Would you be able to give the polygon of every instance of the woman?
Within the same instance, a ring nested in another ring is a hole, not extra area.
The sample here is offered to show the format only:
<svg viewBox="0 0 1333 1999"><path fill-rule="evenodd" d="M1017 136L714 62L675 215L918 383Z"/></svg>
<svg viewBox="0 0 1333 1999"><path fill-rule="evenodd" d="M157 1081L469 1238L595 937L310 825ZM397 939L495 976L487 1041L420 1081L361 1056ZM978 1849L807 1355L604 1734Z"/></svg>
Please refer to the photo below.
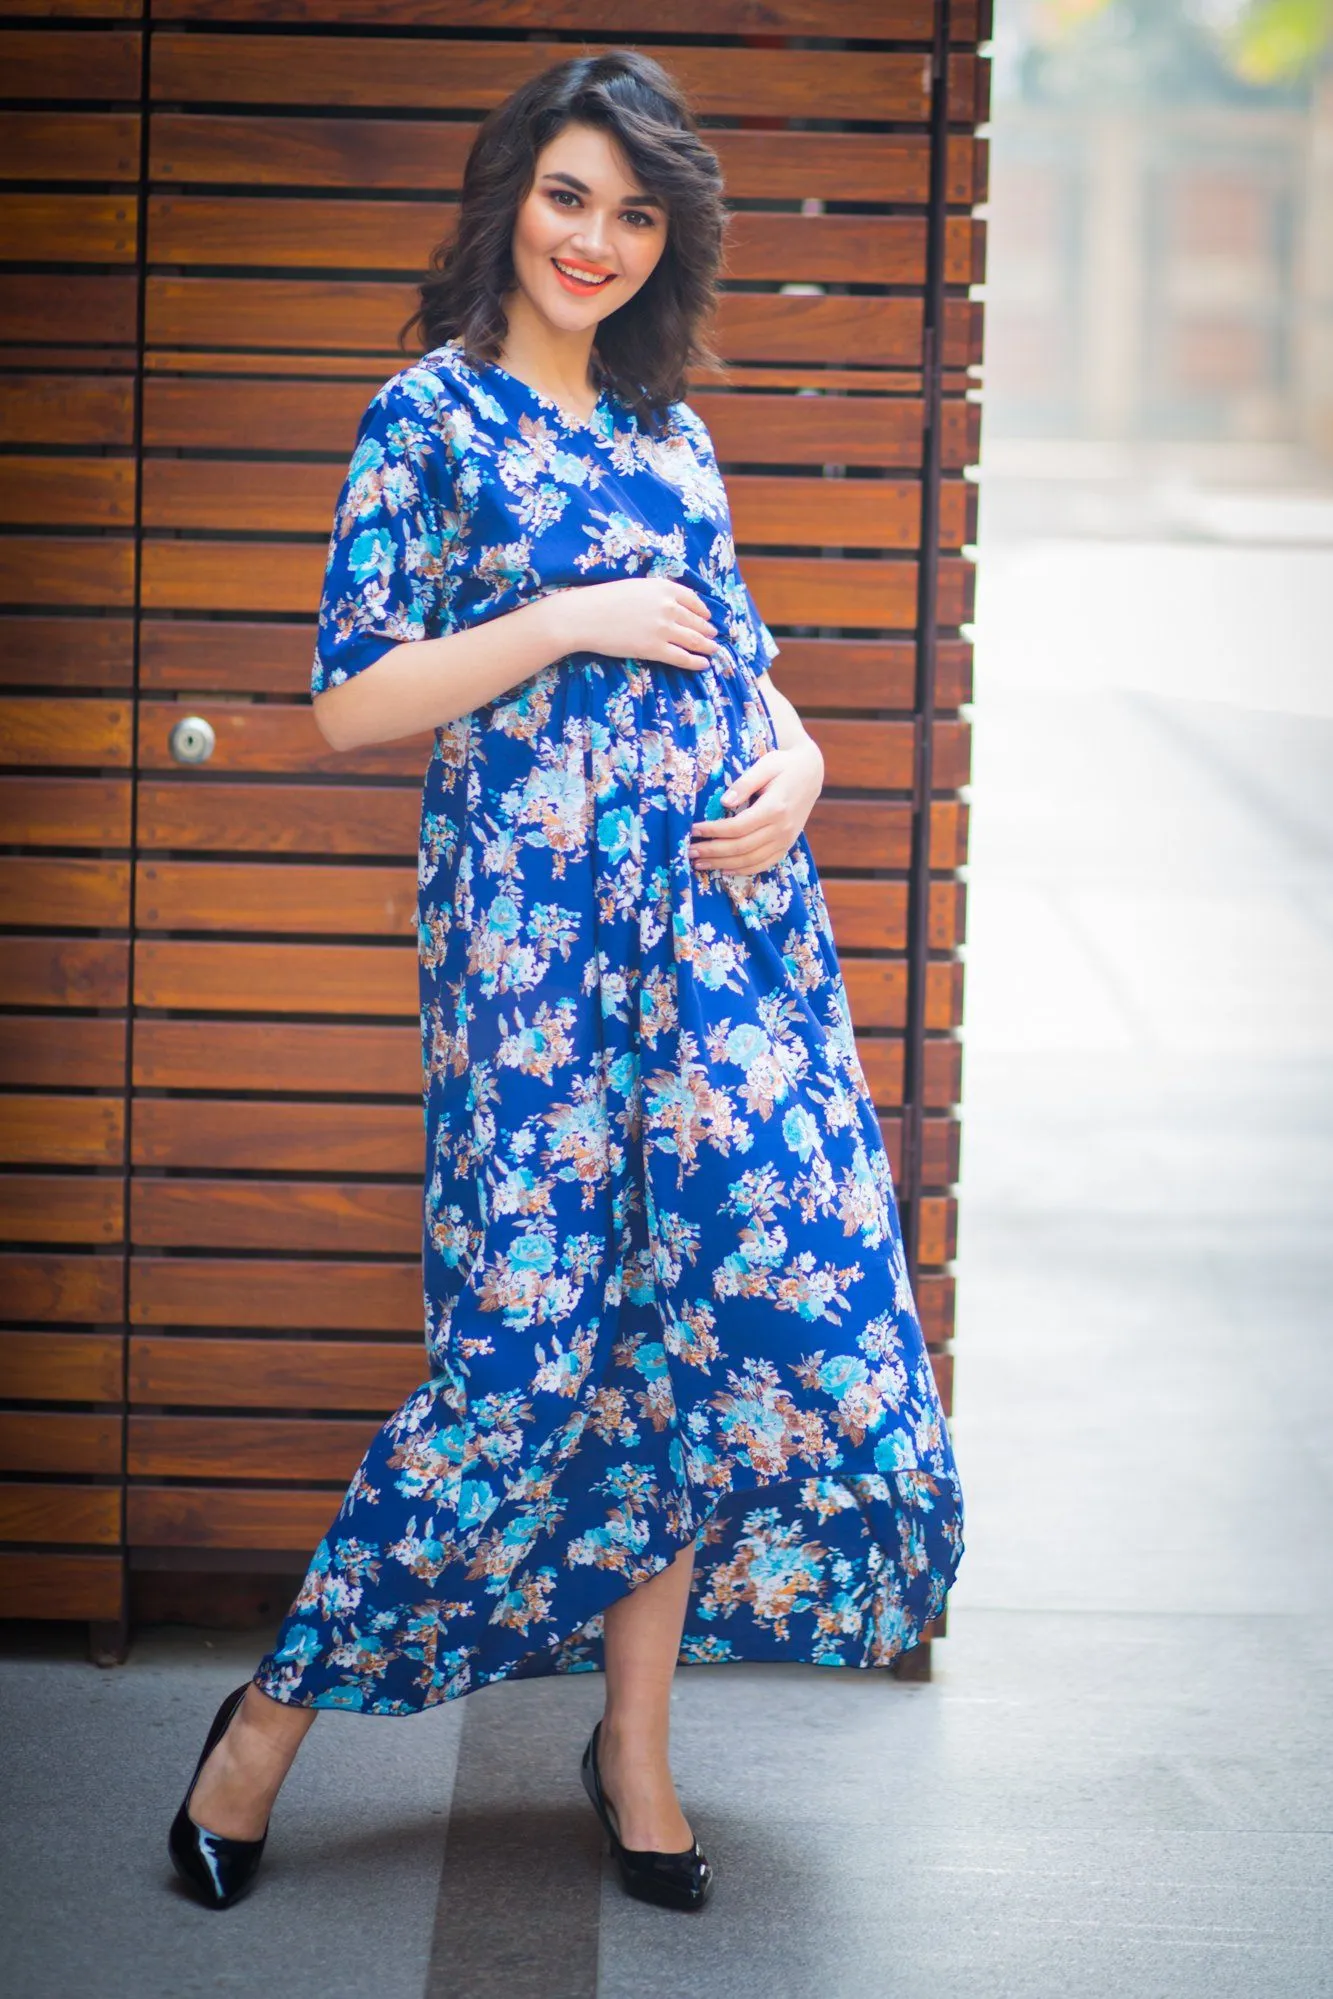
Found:
<svg viewBox="0 0 1333 1999"><path fill-rule="evenodd" d="M803 826L823 780L821 755L765 671L777 647L737 569L727 504L709 432L680 394L712 304L724 224L719 169L669 75L641 53L616 51L562 62L517 90L483 125L468 161L458 228L422 288L423 359L386 382L366 411L333 526L312 684L319 728L340 749L436 730L422 808L419 923L426 1137L423 1266L430 1377L374 1438L272 1650L219 1711L171 1833L172 1859L202 1901L226 1907L254 1878L277 1790L319 1708L402 1716L502 1679L603 1668L606 1711L584 1753L583 1777L630 1893L676 1908L702 1907L713 1877L677 1799L668 1758L668 1697L676 1663L760 1658L887 1665L938 1611L960 1556L962 1497L905 1270L888 1164L854 1045L828 918Z"/></svg>

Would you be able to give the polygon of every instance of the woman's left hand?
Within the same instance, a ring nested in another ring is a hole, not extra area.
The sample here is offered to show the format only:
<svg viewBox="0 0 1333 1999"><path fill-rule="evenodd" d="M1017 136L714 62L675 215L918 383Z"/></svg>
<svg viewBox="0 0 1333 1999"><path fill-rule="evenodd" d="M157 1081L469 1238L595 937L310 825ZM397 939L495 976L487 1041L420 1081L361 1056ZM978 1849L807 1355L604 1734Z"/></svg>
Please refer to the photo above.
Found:
<svg viewBox="0 0 1333 1999"><path fill-rule="evenodd" d="M730 785L722 801L729 806L749 804L723 818L694 822L689 853L695 866L748 875L771 866L787 854L801 832L822 789L824 772L822 753L807 734L796 745L769 751Z"/></svg>

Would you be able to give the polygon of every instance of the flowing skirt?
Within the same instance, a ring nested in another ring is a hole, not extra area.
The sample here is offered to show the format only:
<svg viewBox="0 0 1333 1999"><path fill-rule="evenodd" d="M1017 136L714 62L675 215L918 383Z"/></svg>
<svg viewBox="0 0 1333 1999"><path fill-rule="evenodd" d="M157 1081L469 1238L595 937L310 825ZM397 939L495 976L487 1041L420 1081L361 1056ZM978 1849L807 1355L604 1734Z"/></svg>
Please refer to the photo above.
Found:
<svg viewBox="0 0 1333 1999"><path fill-rule="evenodd" d="M954 1457L905 1268L888 1160L857 1054L825 901L804 834L780 863L751 876L699 872L687 854L692 821L721 816L726 786L775 742L754 673L724 650L701 672L583 654L543 670L515 692L438 731L422 800L419 922L425 1133L423 1268L428 1377L374 1437L256 1681L272 1697L296 1704L403 1715L500 1680L601 1668L601 1612L693 1543L697 1552L680 1662L770 1659L853 1666L888 1665L938 1612L962 1554L962 1500Z"/></svg>

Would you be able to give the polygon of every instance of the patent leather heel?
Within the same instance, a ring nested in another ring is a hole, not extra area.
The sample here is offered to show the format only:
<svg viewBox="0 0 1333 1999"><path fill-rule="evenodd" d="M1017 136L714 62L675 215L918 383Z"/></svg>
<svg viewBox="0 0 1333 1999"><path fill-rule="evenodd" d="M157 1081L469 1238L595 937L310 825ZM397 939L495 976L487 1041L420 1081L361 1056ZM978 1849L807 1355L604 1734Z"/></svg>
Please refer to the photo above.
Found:
<svg viewBox="0 0 1333 1999"><path fill-rule="evenodd" d="M619 1836L613 1808L603 1792L598 1765L599 1721L585 1749L580 1770L584 1788L609 1839L624 1890L635 1898L660 1906L684 1910L701 1910L713 1890L713 1872L696 1839L690 1848L676 1854L625 1848Z"/></svg>
<svg viewBox="0 0 1333 1999"><path fill-rule="evenodd" d="M257 1871L267 1838L267 1829L257 1841L226 1838L197 1825L189 1816L188 1806L205 1761L221 1739L248 1691L249 1681L226 1697L217 1711L184 1798L172 1824L168 1844L170 1857L178 1875L196 1898L206 1907L220 1909L230 1906L249 1888Z"/></svg>

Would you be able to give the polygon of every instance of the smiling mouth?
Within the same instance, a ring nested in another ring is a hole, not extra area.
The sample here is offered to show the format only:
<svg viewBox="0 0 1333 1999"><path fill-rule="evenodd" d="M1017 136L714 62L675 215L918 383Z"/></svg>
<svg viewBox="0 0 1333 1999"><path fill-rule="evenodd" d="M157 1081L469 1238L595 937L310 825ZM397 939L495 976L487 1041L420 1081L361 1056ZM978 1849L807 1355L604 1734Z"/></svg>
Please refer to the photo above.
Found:
<svg viewBox="0 0 1333 1999"><path fill-rule="evenodd" d="M552 263L555 269L565 282L582 290L591 292L601 288L613 278L613 273L599 274L569 266L555 258L551 258Z"/></svg>

